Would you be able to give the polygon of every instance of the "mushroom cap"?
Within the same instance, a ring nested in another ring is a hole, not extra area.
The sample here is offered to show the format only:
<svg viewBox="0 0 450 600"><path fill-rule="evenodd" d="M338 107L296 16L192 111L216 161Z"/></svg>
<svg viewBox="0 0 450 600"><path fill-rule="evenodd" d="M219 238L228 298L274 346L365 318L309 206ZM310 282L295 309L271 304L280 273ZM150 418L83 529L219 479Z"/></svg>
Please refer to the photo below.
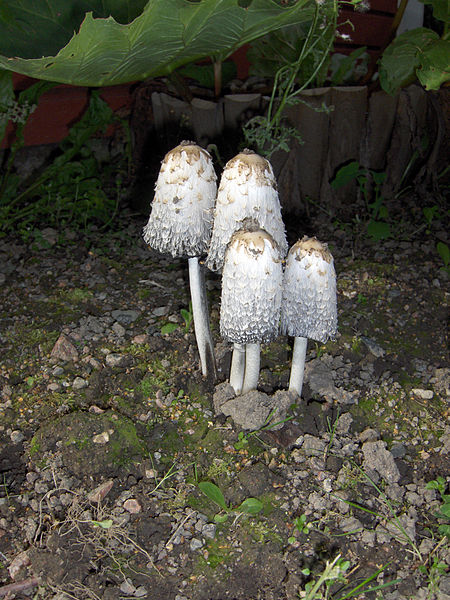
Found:
<svg viewBox="0 0 450 600"><path fill-rule="evenodd" d="M309 338L324 343L331 337L335 336L337 329L337 311L336 278L333 258L326 245L315 238L305 237L292 246L287 257L284 275L281 317L281 333L293 336Z"/></svg>
<svg viewBox="0 0 450 600"><path fill-rule="evenodd" d="M226 165L221 177L214 214L214 222L211 242L206 264L211 270L222 270L225 252L233 233L252 224L254 229L262 229L268 232L278 246L283 257L287 251L287 244L284 225L281 214L281 209L276 186L276 182L271 165L266 159L249 150L244 150L229 161Z"/></svg>
<svg viewBox="0 0 450 600"><path fill-rule="evenodd" d="M185 141L167 153L162 163L156 184L151 214L143 232L145 242L159 252L170 254L174 257L186 256L190 257L199 256L207 251L211 235L213 212L217 188L216 183L217 179L210 154L194 143Z"/></svg>
<svg viewBox="0 0 450 600"><path fill-rule="evenodd" d="M220 334L230 342L244 344L270 341L278 335L282 290L282 263L278 247L269 234L262 230L254 231L242 230L234 234L226 252L222 276L222 291L220 317Z"/></svg>

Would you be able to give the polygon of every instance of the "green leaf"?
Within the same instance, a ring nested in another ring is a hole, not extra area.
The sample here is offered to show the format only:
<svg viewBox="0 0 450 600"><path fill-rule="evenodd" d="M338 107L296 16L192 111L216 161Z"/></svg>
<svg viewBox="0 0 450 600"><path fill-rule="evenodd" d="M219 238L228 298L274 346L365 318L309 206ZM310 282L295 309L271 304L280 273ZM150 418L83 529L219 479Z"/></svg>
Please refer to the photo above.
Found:
<svg viewBox="0 0 450 600"><path fill-rule="evenodd" d="M92 522L94 526L100 527L107 530L108 529L110 529L113 524L113 520L109 519L108 520L98 521L93 520Z"/></svg>
<svg viewBox="0 0 450 600"><path fill-rule="evenodd" d="M223 60L239 47L286 25L303 22L310 17L313 0L300 0L290 7L281 6L271 0L253 0L247 8L241 7L239 0L204 0L197 2L182 0L149 0L142 13L129 24L122 25L111 15L106 18L96 18L92 11L86 14L79 30L55 56L43 56L34 49L34 55L41 58L24 58L16 52L9 52L15 57L0 56L0 67L41 79L76 85L95 86L114 85L168 74L180 66L207 57ZM27 5L30 9L33 28L28 22L27 27L17 26L15 48L24 36L48 39L48 28L38 29L33 0L22 0L20 15ZM59 18L52 14L51 19L53 23ZM61 0L57 7L65 8Z"/></svg>
<svg viewBox="0 0 450 600"><path fill-rule="evenodd" d="M443 242L438 242L436 247L437 251L441 257L446 267L449 266L450 262L450 250L448 246L448 245Z"/></svg>
<svg viewBox="0 0 450 600"><path fill-rule="evenodd" d="M229 512L229 508L227 505L224 497L220 489L214 483L205 481L198 484L199 489L211 500L214 502L224 510Z"/></svg>
<svg viewBox="0 0 450 600"><path fill-rule="evenodd" d="M437 40L429 47L424 51L420 58L420 66L417 71L417 77L426 90L436 90L440 88L442 84L450 80L450 65L449 61L450 53L450 41L441 39L443 40Z"/></svg>
<svg viewBox="0 0 450 600"><path fill-rule="evenodd" d="M255 515L263 510L263 506L262 502L255 498L248 498L244 500L236 510L247 514Z"/></svg>
<svg viewBox="0 0 450 600"><path fill-rule="evenodd" d="M161 327L161 334L169 334L171 333L178 328L178 324L170 322L168 322Z"/></svg>
<svg viewBox="0 0 450 600"><path fill-rule="evenodd" d="M450 519L450 503L447 503L442 506L440 510L440 514L444 517L448 519Z"/></svg>
<svg viewBox="0 0 450 600"><path fill-rule="evenodd" d="M385 91L390 94L394 94L402 87L414 81L416 77L416 70L421 66L422 56L428 46L440 38L438 34L431 30L426 28L418 28L405 32L400 35L388 46L384 52L380 62L379 72L380 84Z"/></svg>
<svg viewBox="0 0 450 600"><path fill-rule="evenodd" d="M360 166L357 161L353 161L346 165L345 165L338 170L334 178L331 182L331 187L334 189L338 189L356 179L360 172Z"/></svg>
<svg viewBox="0 0 450 600"><path fill-rule="evenodd" d="M368 235L375 241L383 240L391 237L391 232L390 225L387 223L379 221L371 220L368 225L367 228Z"/></svg>
<svg viewBox="0 0 450 600"><path fill-rule="evenodd" d="M228 518L228 514L216 514L214 517L214 521L217 523L222 523L226 522Z"/></svg>
<svg viewBox="0 0 450 600"><path fill-rule="evenodd" d="M440 533L450 539L450 525L442 524L444 525L440 525L438 528L439 533Z"/></svg>

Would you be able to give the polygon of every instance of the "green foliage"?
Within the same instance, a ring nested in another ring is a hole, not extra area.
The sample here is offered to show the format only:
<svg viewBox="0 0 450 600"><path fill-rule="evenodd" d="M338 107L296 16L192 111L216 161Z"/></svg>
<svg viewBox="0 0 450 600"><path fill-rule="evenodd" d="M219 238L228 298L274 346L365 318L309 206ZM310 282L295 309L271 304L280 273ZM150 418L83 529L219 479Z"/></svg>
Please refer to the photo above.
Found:
<svg viewBox="0 0 450 600"><path fill-rule="evenodd" d="M401 580L390 581L386 583L377 585L370 587L369 584L373 581L385 570L388 565L383 566L357 585L351 584L347 573L350 567L350 562L338 555L331 561L327 561L323 572L316 578L306 584L304 591L299 596L305 600L344 600L352 598L360 597L360 594L365 594L387 588L400 582ZM311 573L310 569L306 568L302 570L303 575L309 577ZM339 592L333 593L332 588L337 584L341 584Z"/></svg>
<svg viewBox="0 0 450 600"><path fill-rule="evenodd" d="M290 139L296 139L302 141L297 129L286 124L284 112L286 108L295 104L300 101L299 96L300 92L321 78L328 67L329 56L333 45L337 23L338 5L337 0L327 0L322 3L316 3L313 16L306 31L294 47L288 48L280 55L283 62L276 72L270 100L266 115L253 117L245 124L243 131L247 145L254 148L261 154L269 158L275 152L281 150L288 151ZM296 58L290 62L286 62L291 56ZM264 53L264 48L259 52Z"/></svg>
<svg viewBox="0 0 450 600"><path fill-rule="evenodd" d="M450 270L450 250L448 246L448 245L443 242L439 241L436 246L437 251L439 254L444 264L444 268L448 273Z"/></svg>
<svg viewBox="0 0 450 600"><path fill-rule="evenodd" d="M161 332L163 335L173 333L178 327L178 323L168 322L161 327Z"/></svg>
<svg viewBox="0 0 450 600"><path fill-rule="evenodd" d="M450 495L445 493L447 485L445 480L442 476L438 476L436 480L433 480L427 483L426 488L429 489L433 489L438 491L441 497L443 503L436 515L436 517L444 521L444 522L439 525L438 532L445 536L450 540Z"/></svg>
<svg viewBox="0 0 450 600"><path fill-rule="evenodd" d="M71 129L67 137L61 142L59 154L50 165L41 172L32 182L25 185L14 171L14 160L19 149L24 146L23 131L26 123L26 119L17 123L15 139L9 153L0 183L0 235L13 230L18 231L24 239L36 238L36 230L42 223L46 227L59 228L69 226L74 229L86 230L89 224L95 224L105 227L111 223L116 213L121 192L121 179L120 165L105 169L100 167L92 150L88 145L90 138L99 131L103 131L111 123L118 120L109 107L99 96L99 92L93 92L87 109L82 117ZM41 94L48 89L51 84L40 82L20 94L17 103L19 107L28 106L35 106ZM116 179L116 190L105 191L105 182L112 177Z"/></svg>
<svg viewBox="0 0 450 600"><path fill-rule="evenodd" d="M250 515L255 515L261 512L264 508L263 504L260 500L251 497L244 500L241 504L234 508L226 503L225 497L219 487L213 483L208 481L203 481L198 483L199 490L212 501L220 507L225 514L217 514L214 518L216 522L224 522L228 517L230 513L244 513Z"/></svg>
<svg viewBox="0 0 450 600"><path fill-rule="evenodd" d="M79 29L65 46L55 55L49 55L40 49L48 47L49 27L42 26L42 15L46 9L39 2L40 14L33 10L35 0L21 0L15 16L6 18L9 27L15 27L14 46L8 50L14 57L0 56L0 67L41 79L86 86L102 86L122 83L169 74L179 67L202 58L212 57L214 61L222 61L239 47L285 25L304 22L310 18L314 2L310 0L299 0L293 6L285 7L272 0L253 0L246 8L237 0L203 0L199 2L187 2L183 0L150 0L132 22L124 25L117 21L108 4L103 11L114 16L99 18L92 12L87 12ZM31 54L36 58L26 58L27 52L21 54L15 50L24 46L23 37L31 38L30 31L34 31L36 39ZM50 16L51 30L58 29L57 9ZM27 27L22 27L18 18L28 11ZM63 14L73 5L60 0ZM133 9L129 16L134 16L137 10ZM114 6L119 7L120 3L116 0Z"/></svg>
<svg viewBox="0 0 450 600"><path fill-rule="evenodd" d="M339 169L331 182L332 189L338 189L354 181L358 184L366 204L367 213L369 217L366 227L367 234L375 241L383 240L392 236L390 224L386 222L388 215L388 210L384 202L381 189L386 176L385 172L377 172L373 170L361 167L357 161L352 161Z"/></svg>
<svg viewBox="0 0 450 600"><path fill-rule="evenodd" d="M429 0L424 3L432 5L435 18L444 22L444 31L442 37L432 30L425 28L418 28L407 31L398 36L385 50L380 61L379 74L381 87L387 92L393 94L403 87L411 83L417 78L427 91L439 89L442 84L450 80L449 58L450 54L449 23L449 3L441 0Z"/></svg>

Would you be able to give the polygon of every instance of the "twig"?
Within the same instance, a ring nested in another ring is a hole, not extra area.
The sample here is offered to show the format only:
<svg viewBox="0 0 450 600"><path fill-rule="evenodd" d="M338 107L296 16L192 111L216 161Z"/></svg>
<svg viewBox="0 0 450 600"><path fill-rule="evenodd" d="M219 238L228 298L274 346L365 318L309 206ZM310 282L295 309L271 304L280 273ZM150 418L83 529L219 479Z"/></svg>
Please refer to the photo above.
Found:
<svg viewBox="0 0 450 600"><path fill-rule="evenodd" d="M37 577L32 577L22 581L17 582L0 587L0 597L6 596L10 593L20 592L36 586L40 583Z"/></svg>

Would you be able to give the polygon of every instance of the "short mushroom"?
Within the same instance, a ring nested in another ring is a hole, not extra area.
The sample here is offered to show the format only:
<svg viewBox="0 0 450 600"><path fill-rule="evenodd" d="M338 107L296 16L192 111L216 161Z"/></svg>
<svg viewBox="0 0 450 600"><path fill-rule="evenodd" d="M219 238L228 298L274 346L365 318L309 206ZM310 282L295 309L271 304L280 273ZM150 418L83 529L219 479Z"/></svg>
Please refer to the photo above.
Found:
<svg viewBox="0 0 450 600"><path fill-rule="evenodd" d="M287 257L284 275L281 317L281 333L295 337L289 386L289 390L301 396L303 381L307 342L308 338L324 343L331 337L335 336L337 329L337 312L336 279L333 258L326 244L320 242L315 238L305 237L292 246Z"/></svg>
<svg viewBox="0 0 450 600"><path fill-rule="evenodd" d="M234 233L239 230L253 228L265 230L274 240L284 257L287 251L287 244L284 225L281 214L281 209L276 186L276 182L271 165L266 159L249 150L244 150L229 161L226 165L221 177L214 214L214 223L210 246L206 262L207 267L214 271L222 269L226 249Z"/></svg>
<svg viewBox="0 0 450 600"><path fill-rule="evenodd" d="M272 341L278 334L282 291L282 263L279 248L270 235L263 230L253 231L241 230L233 235L226 252L223 266L220 320L220 334L227 340L233 343L235 348L230 375L230 383L238 395L256 388L258 383L260 363L260 343Z"/></svg>
<svg viewBox="0 0 450 600"><path fill-rule="evenodd" d="M202 375L215 377L216 371L212 338L210 330L204 276L199 260L199 256L206 253L211 238L212 218L216 195L216 176L211 157L208 152L192 142L185 141L167 153L162 163L156 185L151 214L143 232L145 242L160 253L167 253L174 257L188 257L190 287L195 334L199 351Z"/></svg>

